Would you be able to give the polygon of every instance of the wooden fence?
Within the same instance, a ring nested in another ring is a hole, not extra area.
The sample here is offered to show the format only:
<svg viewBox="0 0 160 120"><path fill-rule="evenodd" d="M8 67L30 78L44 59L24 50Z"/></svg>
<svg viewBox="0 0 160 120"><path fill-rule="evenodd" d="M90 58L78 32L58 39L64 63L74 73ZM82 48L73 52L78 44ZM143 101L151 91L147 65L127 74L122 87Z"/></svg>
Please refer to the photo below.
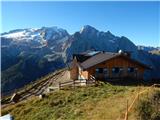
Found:
<svg viewBox="0 0 160 120"><path fill-rule="evenodd" d="M97 83L95 82L97 81L93 80L80 79L76 80L73 80L65 82L59 82L59 89L64 89L66 87L71 87L76 88L74 87L83 86L94 85Z"/></svg>
<svg viewBox="0 0 160 120"><path fill-rule="evenodd" d="M139 96L140 98L142 94L148 92L149 92L150 89L155 89L155 87L160 87L160 84L154 84L152 85L148 88L140 92L139 90L138 92L134 98L130 105L128 105L128 99L127 101L126 108L126 112L122 114L121 114L117 120L121 120L121 118L122 115L124 114L124 118L122 118L124 120L128 120L128 115L131 111L131 110L135 104L135 103L139 98Z"/></svg>

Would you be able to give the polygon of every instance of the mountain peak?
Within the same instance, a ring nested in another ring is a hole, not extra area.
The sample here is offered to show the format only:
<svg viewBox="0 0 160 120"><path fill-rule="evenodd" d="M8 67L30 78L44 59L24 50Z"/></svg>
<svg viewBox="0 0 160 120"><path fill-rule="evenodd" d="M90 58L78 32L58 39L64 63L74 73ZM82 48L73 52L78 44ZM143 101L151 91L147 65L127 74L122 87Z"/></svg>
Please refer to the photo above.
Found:
<svg viewBox="0 0 160 120"><path fill-rule="evenodd" d="M95 32L99 31L95 28L89 25L85 25L81 28L80 33L95 31Z"/></svg>
<svg viewBox="0 0 160 120"><path fill-rule="evenodd" d="M109 34L113 34L108 30L107 33Z"/></svg>
<svg viewBox="0 0 160 120"><path fill-rule="evenodd" d="M60 28L56 26L51 26L53 27L42 27L41 29L46 31L50 30L49 31L62 32L68 32L64 29Z"/></svg>

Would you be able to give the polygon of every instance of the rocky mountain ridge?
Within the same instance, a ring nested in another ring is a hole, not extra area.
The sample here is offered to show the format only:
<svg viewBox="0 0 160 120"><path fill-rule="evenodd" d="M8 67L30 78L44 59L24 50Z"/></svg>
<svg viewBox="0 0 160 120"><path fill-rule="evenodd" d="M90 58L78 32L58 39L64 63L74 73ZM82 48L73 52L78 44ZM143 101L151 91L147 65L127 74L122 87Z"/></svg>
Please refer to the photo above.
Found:
<svg viewBox="0 0 160 120"><path fill-rule="evenodd" d="M53 27L44 27L37 29L29 28L31 29L20 29L11 31L7 33L2 33L1 36L2 65L2 92L7 92L23 86L28 83L44 75L57 69L65 67L67 63L71 61L73 53L78 53L83 52L89 50L94 50L116 52L119 50L128 51L132 53L132 58L142 62L143 63L149 65L147 66L152 66L153 70L146 72L146 78L160 78L157 71L160 70L160 63L157 61L160 61L160 56L151 54L143 50L139 50L137 46L126 37L119 37L114 35L109 31L106 32L100 31L93 27L86 24L80 31L76 32L72 35L71 35L65 30L61 28Z"/></svg>

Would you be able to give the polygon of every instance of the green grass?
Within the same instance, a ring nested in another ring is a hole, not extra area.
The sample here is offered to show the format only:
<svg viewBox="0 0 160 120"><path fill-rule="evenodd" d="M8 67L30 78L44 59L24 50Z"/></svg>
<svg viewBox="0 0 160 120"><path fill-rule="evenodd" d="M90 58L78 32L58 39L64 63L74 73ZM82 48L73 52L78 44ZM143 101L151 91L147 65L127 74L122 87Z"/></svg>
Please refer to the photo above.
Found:
<svg viewBox="0 0 160 120"><path fill-rule="evenodd" d="M42 99L37 98L35 97L31 99L26 102L21 102L14 105L12 105L2 110L3 115L8 113L12 114L15 118L17 120L45 120L43 119L50 120L57 120L57 119L61 120L65 119L66 120L88 120L92 119L97 120L97 119L104 120L113 120L118 118L121 113L125 111L126 107L126 102L127 98L131 100L133 98L131 97L136 91L137 87L111 86L113 85L107 84L102 84L102 85L95 87L86 87L67 90L63 90L51 93L47 95Z"/></svg>

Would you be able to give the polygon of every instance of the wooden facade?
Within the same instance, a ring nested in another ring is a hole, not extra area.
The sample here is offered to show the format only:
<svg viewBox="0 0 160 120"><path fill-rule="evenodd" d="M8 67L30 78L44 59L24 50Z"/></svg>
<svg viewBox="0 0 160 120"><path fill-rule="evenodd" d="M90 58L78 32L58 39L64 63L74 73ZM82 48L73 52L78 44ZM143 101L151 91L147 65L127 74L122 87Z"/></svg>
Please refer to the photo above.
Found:
<svg viewBox="0 0 160 120"><path fill-rule="evenodd" d="M70 72L70 78L73 80L77 80L78 78L79 71L78 73L77 59L75 57L72 62L72 66Z"/></svg>
<svg viewBox="0 0 160 120"><path fill-rule="evenodd" d="M71 72L71 78L75 80L76 79L83 79L90 80L90 77L93 76L97 79L95 80L107 80L117 78L128 78L139 79L143 79L144 72L146 68L142 65L137 63L136 61L131 61L133 60L126 58L128 57L121 56L117 56L97 64L86 69L83 69L80 64L80 63L77 62L76 57L73 60L73 64L70 74Z"/></svg>

